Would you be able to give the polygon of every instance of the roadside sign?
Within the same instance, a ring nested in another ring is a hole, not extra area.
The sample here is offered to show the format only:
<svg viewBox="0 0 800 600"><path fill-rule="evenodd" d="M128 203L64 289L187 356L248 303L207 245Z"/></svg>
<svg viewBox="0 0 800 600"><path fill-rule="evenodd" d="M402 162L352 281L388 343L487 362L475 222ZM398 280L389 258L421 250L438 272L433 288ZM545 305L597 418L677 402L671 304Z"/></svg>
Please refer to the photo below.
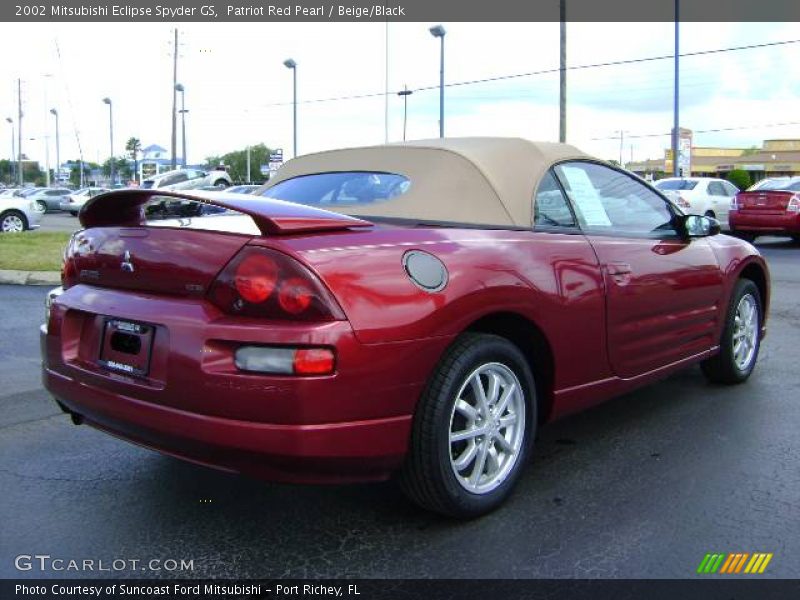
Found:
<svg viewBox="0 0 800 600"><path fill-rule="evenodd" d="M270 165L266 165L262 164L261 166L260 164L260 172L263 176L267 176L269 174L270 170Z"/></svg>

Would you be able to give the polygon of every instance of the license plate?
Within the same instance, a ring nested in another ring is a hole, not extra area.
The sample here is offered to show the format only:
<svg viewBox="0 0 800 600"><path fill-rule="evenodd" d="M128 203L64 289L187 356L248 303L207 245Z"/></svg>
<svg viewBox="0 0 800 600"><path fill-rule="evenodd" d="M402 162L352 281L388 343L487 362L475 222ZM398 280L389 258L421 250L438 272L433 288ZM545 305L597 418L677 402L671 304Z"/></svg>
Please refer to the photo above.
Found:
<svg viewBox="0 0 800 600"><path fill-rule="evenodd" d="M105 323L99 363L107 369L117 372L142 376L148 374L150 358L155 327L151 325L137 323L110 318Z"/></svg>

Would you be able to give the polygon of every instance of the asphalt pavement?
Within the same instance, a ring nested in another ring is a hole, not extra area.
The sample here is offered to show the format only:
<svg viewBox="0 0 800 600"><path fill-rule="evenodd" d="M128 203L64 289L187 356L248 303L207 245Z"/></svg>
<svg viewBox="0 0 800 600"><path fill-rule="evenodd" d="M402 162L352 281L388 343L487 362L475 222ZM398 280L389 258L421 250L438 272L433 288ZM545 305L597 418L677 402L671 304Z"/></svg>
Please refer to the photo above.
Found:
<svg viewBox="0 0 800 600"><path fill-rule="evenodd" d="M325 487L307 487L270 484L194 466L127 443L84 426L74 427L44 392L39 381L38 327L46 288L0 286L0 300L5 318L0 321L0 521L0 577L228 577L531 578L543 577L692 578L705 553L768 552L775 554L763 577L796 578L800 576L800 376L797 366L800 316L800 247L777 239L760 245L771 266L774 293L769 329L755 373L747 384L733 387L710 386L696 368L541 429L535 455L510 502L494 514L469 522L454 522L424 512L407 503L392 483ZM102 572L15 570L14 558L22 554L45 554L67 560L193 560L192 571L141 571L141 567Z"/></svg>

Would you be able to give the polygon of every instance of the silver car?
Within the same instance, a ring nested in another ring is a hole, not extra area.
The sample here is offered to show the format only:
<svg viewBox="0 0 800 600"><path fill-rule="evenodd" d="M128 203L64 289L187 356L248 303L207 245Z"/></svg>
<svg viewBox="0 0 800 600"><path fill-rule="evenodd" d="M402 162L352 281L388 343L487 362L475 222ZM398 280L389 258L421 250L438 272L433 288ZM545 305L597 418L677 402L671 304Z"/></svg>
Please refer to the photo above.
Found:
<svg viewBox="0 0 800 600"><path fill-rule="evenodd" d="M52 210L59 211L61 202L67 198L73 191L66 188L43 188L25 196L25 198L36 202L43 211Z"/></svg>
<svg viewBox="0 0 800 600"><path fill-rule="evenodd" d="M232 185L232 180L229 174L223 170L206 171L195 169L177 169L179 170L168 171L146 179L142 181L141 187L147 189L193 190L211 186L219 188L224 188Z"/></svg>
<svg viewBox="0 0 800 600"><path fill-rule="evenodd" d="M109 189L97 187L87 187L74 192L69 195L64 197L59 205L62 211L68 212L73 216L77 216L83 205L91 198L102 193L109 191Z"/></svg>
<svg viewBox="0 0 800 600"><path fill-rule="evenodd" d="M0 195L0 229L3 233L18 232L38 228L44 212L36 202L29 199L16 195L14 190L8 190Z"/></svg>

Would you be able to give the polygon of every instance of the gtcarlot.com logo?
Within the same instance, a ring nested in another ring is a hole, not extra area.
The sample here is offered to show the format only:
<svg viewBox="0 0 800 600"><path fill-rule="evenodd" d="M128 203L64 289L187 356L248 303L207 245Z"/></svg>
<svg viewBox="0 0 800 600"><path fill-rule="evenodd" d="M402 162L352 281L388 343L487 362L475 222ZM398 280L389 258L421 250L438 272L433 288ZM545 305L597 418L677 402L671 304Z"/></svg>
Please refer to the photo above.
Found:
<svg viewBox="0 0 800 600"><path fill-rule="evenodd" d="M77 559L56 557L46 554L22 554L15 557L14 566L18 571L61 572L81 572L164 571L171 572L194 571L194 560L166 558L142 559L117 558L111 559L95 559L89 558Z"/></svg>
<svg viewBox="0 0 800 600"><path fill-rule="evenodd" d="M697 568L697 574L763 574L773 557L773 553L741 553L707 553L702 560Z"/></svg>

